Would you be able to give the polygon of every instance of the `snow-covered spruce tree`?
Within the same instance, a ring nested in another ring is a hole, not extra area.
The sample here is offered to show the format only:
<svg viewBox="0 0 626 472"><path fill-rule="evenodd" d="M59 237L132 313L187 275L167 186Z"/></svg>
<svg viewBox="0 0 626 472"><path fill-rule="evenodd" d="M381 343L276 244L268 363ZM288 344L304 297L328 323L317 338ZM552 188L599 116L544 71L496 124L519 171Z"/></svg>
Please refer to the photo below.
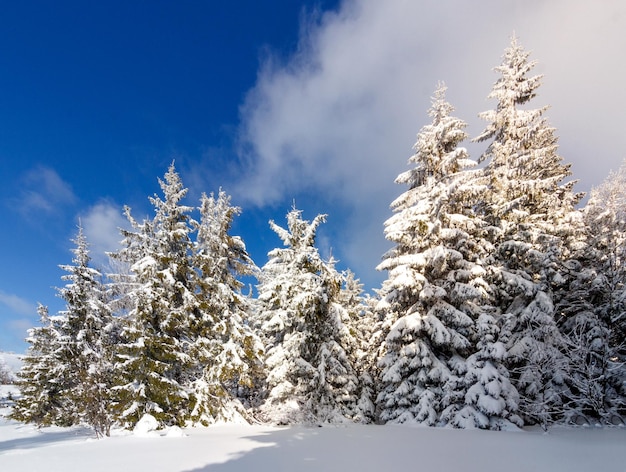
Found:
<svg viewBox="0 0 626 472"><path fill-rule="evenodd" d="M362 283L357 279L352 271L348 270L341 273L342 285L338 295L336 303L341 315L341 338L347 354L358 376L358 405L357 416L353 418L356 422L369 423L376 421L375 392L376 385L374 375L377 357L375 356L376 350L373 342L376 325L372 307L375 300L364 294Z"/></svg>
<svg viewBox="0 0 626 472"><path fill-rule="evenodd" d="M86 424L92 427L98 436L108 434L113 420L110 412L111 378L111 346L106 328L110 326L112 317L107 305L105 292L101 274L89 265L90 261L88 245L81 226L79 226L76 238L72 240L75 244L73 264L59 266L68 273L61 278L68 283L62 288L57 289L59 295L66 303L65 309L52 318L48 316L47 309L40 307L42 327L31 330L29 340L31 348L25 361L20 383L24 394L14 413L14 418L43 425L52 424L63 426L78 424Z"/></svg>
<svg viewBox="0 0 626 472"><path fill-rule="evenodd" d="M513 380L520 395L519 410L526 424L538 424L546 431L552 423L563 420L566 409L565 403L567 388L566 381L569 376L569 364L566 356L567 344L551 314L556 311L549 293L539 290L532 301L519 313L507 313L502 321L502 331L506 334L501 337L508 347L506 360Z"/></svg>
<svg viewBox="0 0 626 472"><path fill-rule="evenodd" d="M492 392L503 408L486 412L487 421L469 422L467 409L479 408L472 397L470 405L466 405L466 390L475 384L474 378L466 377L466 357L474 351L474 322L488 307L490 292L483 278L486 270L481 266L488 249L480 237L484 224L474 213L475 203L483 191L475 171L465 170L475 165L460 144L466 137L465 122L450 115L453 109L445 99L445 87L441 83L436 91L429 113L433 121L418 133L414 155L408 160L416 166L399 176L395 182L408 185L409 189L391 204L396 214L385 222L385 236L396 245L384 257L378 269L388 271L388 277L379 293L381 299L376 308L386 334L379 364L381 389L377 399L382 421L397 423L448 424L459 427L496 427L499 421L514 420L515 392L511 389ZM506 372L497 367L492 370L502 377L501 384L506 385Z"/></svg>
<svg viewBox="0 0 626 472"><path fill-rule="evenodd" d="M557 153L558 146L554 128L550 126L544 116L547 107L536 109L521 108L535 97L542 80L542 75L528 76L537 63L529 60L530 54L512 37L510 46L505 50L501 65L494 69L501 75L488 97L497 100L496 108L479 114L487 123L485 130L472 141L491 141L478 162L489 161L485 171L489 186L491 199L486 202L485 217L497 227L501 227L502 239L517 234L531 224L545 226L554 233L554 225L565 225L563 221L582 196L571 191L576 181L561 183L570 173L570 165L563 164L562 159Z"/></svg>
<svg viewBox="0 0 626 472"><path fill-rule="evenodd" d="M483 217L491 226L490 239L496 249L489 261L489 280L497 289L497 305L502 313L498 320L502 329L500 335L508 350L507 364L522 398L520 414L530 423L555 420L566 375L563 342L555 325L553 291L563 283L563 264L571 255L571 245L575 237L575 227L571 222L576 218L574 207L581 197L572 190L574 182L562 182L571 173L558 154L556 133L544 117L547 107L536 109L522 108L536 95L542 76L530 74L535 64L513 36L510 46L505 51L501 65L495 69L500 75L488 97L498 100L496 108L479 115L488 122L487 127L474 141L491 141L479 161L489 160L484 172L485 182L489 189L485 204L480 210ZM543 356L548 352L560 358L549 367L544 361L533 356ZM532 405L540 401L544 406L541 413Z"/></svg>
<svg viewBox="0 0 626 472"><path fill-rule="evenodd" d="M91 426L97 435L108 435L113 419L110 411L112 379L112 344L108 332L113 320L107 301L107 296L100 272L90 266L89 245L79 224L77 237L71 241L75 242L73 265L60 265L68 274L61 277L68 283L63 287L58 289L58 294L66 302L66 308L59 313L59 331L58 348L54 355L57 361L57 369L65 388L62 394L66 404L68 419L76 424L81 423Z"/></svg>
<svg viewBox="0 0 626 472"><path fill-rule="evenodd" d="M450 384L448 395L454 396L458 387L454 384L458 382L463 386L464 396L464 405L453 409L454 416L449 415L450 408L445 411L442 416L454 426L467 428L472 427L478 427L484 429L507 429L511 423L518 426L522 426L522 421L516 413L518 406L518 393L509 380L509 374L505 365L506 350L502 342L498 341L499 331L495 318L490 314L485 312L480 314L476 322L477 352L469 356L464 365L455 361L454 371L457 375ZM459 369L463 369L464 377L458 377Z"/></svg>
<svg viewBox="0 0 626 472"><path fill-rule="evenodd" d="M358 377L346 348L352 335L342 322L346 312L337 302L342 281L332 262L323 261L314 245L317 228L325 219L325 215L319 215L311 222L302 219L300 210L294 208L287 214L288 230L271 221L270 225L287 247L271 250L267 264L262 269L260 278L256 324L260 327L266 344L267 394L258 414L267 421L285 424L296 423L329 423L346 421L358 418Z"/></svg>
<svg viewBox="0 0 626 472"><path fill-rule="evenodd" d="M190 416L189 410L191 402L187 388L192 362L189 354L190 316L197 309L194 284L195 272L191 264L192 242L190 238L191 229L189 214L193 209L180 203L187 193L172 163L163 180L158 179L165 199L156 196L149 198L155 210L155 216L140 223L133 218L128 207L125 212L131 226L131 230L123 230L124 248L111 256L131 267L131 277L122 278L127 284L132 281L132 286L120 291L128 299L130 310L122 321L121 341L117 348L115 368L116 380L114 409L118 420L126 427L133 427L144 414L151 414L163 425L184 425Z"/></svg>
<svg viewBox="0 0 626 472"><path fill-rule="evenodd" d="M201 219L197 226L197 237L193 254L193 264L198 274L196 293L198 300L191 327L192 333L190 351L195 364L194 381L191 386L194 400L190 417L193 422L207 425L219 420L232 420L238 417L248 417L245 408L253 406L263 377L263 344L251 328L248 317L252 310L250 299L242 294L240 277L255 275L258 271L248 254L244 243L240 237L229 234L234 217L240 213L240 208L231 205L229 196L220 190L218 197L202 195L200 209Z"/></svg>
<svg viewBox="0 0 626 472"><path fill-rule="evenodd" d="M560 309L562 314L561 327L568 340L571 369L568 418L572 421L600 421L604 423L624 422L626 415L626 317L626 267L624 263L626 255L626 163L616 172L612 172L603 183L592 191L588 202L583 211L585 226L586 243L580 252L578 263L572 272L576 275L564 294Z"/></svg>
<svg viewBox="0 0 626 472"><path fill-rule="evenodd" d="M20 422L32 423L40 427L53 425L68 426L72 423L65 414L66 401L62 394L64 387L57 377L58 362L54 355L59 345L58 317L50 317L46 306L39 305L40 326L29 329L26 340L30 345L27 354L24 356L22 366L17 375L17 382L21 395L16 401L9 417Z"/></svg>

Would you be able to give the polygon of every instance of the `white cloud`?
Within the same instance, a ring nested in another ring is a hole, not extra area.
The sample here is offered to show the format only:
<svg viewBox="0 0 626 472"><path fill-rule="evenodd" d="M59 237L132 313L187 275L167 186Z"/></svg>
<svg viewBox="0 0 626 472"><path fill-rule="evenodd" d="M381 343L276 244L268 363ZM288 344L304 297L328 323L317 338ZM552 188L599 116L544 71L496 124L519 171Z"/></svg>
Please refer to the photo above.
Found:
<svg viewBox="0 0 626 472"><path fill-rule="evenodd" d="M0 303L10 310L12 313L22 315L32 315L36 313L37 307L35 304L20 297L14 294L6 293L0 290Z"/></svg>
<svg viewBox="0 0 626 472"><path fill-rule="evenodd" d="M552 105L547 116L560 135L561 152L566 162L572 162L573 177L581 180L581 191L601 182L611 168L617 168L626 154L626 142L621 140L626 112L626 89L622 84L626 65L621 59L626 48L626 4L621 0L590 2L583 0L524 1L518 0L442 1L390 0L386 1L346 0L338 12L326 14L318 24L305 29L298 53L287 63L266 62L242 109L242 138L246 152L245 173L234 188L237 199L260 205L288 201L300 191L316 191L322 199L340 199L342 206L353 207L350 218L345 221L343 252L358 275L360 267L372 271L383 252L382 225L388 213L387 206L403 189L392 183L398 173L404 170L417 132L429 120L426 114L437 80L444 80L449 87L448 98L456 108L456 115L470 122L469 134L478 135L484 125L476 116L495 105L486 99L497 76L493 72L513 31L539 64L536 72L545 74L544 85L531 106ZM469 147L475 158L483 149L474 145Z"/></svg>
<svg viewBox="0 0 626 472"><path fill-rule="evenodd" d="M123 216L122 207L106 201L103 201L89 208L80 218L83 227L84 233L90 248L90 255L95 263L100 266L106 266L108 263L108 259L105 253L113 251L119 248L122 237L120 233L120 228L128 228L128 220Z"/></svg>
<svg viewBox="0 0 626 472"><path fill-rule="evenodd" d="M20 198L16 200L18 209L24 214L30 216L35 213L45 213L52 214L57 212L62 207L73 204L77 199L70 185L61 178L55 170L45 166L38 166L25 174L22 181L23 186Z"/></svg>

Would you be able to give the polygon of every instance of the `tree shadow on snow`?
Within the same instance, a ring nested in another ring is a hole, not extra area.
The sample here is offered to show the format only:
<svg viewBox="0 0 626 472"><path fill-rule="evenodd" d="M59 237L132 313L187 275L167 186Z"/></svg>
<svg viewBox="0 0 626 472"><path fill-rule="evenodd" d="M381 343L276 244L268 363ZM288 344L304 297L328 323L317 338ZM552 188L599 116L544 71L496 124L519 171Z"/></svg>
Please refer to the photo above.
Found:
<svg viewBox="0 0 626 472"><path fill-rule="evenodd" d="M23 426L28 435L22 438L15 438L4 441L0 441L0 454L8 452L13 452L21 450L30 449L48 446L75 440L85 441L90 438L94 438L93 430L89 428L78 427L72 428L45 428L38 430L32 431L30 426Z"/></svg>
<svg viewBox="0 0 626 472"><path fill-rule="evenodd" d="M623 470L623 457L622 448L625 431L601 429L597 431L573 430L568 429L549 435L538 432L500 432L476 430L458 430L442 428L410 428L399 426L352 425L348 427L330 426L319 428L293 427L252 434L244 438L259 444L233 455L225 463L211 464L184 472L236 472L252 470L256 472L310 472L381 471L394 470L400 466L414 471L417 463L422 470L481 470L486 472L505 469L511 472L525 472L529 470Z"/></svg>
<svg viewBox="0 0 626 472"><path fill-rule="evenodd" d="M218 464L211 464L184 472L239 472L245 470L254 470L258 472L271 471L306 472L360 470L385 470L388 466L386 454L381 454L380 436L376 434L369 434L361 428L377 428L377 426L353 426L347 427L338 426L312 427L292 427L250 435L243 438L260 443L258 447L248 451L235 454L226 462ZM407 440L406 451L413 451Z"/></svg>

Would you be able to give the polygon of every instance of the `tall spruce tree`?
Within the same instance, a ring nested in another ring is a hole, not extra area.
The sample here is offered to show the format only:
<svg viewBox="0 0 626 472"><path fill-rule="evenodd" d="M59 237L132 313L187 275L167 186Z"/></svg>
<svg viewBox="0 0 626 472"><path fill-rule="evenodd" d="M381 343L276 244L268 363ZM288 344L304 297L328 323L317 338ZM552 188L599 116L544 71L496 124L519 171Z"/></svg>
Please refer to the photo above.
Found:
<svg viewBox="0 0 626 472"><path fill-rule="evenodd" d="M557 410L565 376L563 357L564 344L555 326L553 292L563 281L563 264L570 256L575 230L571 224L575 205L581 196L572 191L574 182L563 183L570 171L557 153L557 137L544 116L547 107L536 109L523 108L536 95L542 76L530 75L535 64L514 36L504 54L501 65L495 69L500 75L488 97L498 100L496 108L480 114L489 124L474 141L491 141L479 161L489 160L484 173L489 192L481 213L492 228L490 238L495 250L489 262L491 283L497 288L497 305L502 314L498 319L502 328L500 335L508 350L507 364L513 376L514 384L521 392L524 419L529 422L540 421L536 413L525 407L535 404L547 381L550 385L549 401L541 414L543 422L552 415L549 409ZM533 354L549 352L562 358L549 367Z"/></svg>
<svg viewBox="0 0 626 472"><path fill-rule="evenodd" d="M210 424L218 420L230 420L239 416L248 417L244 407L254 406L263 376L263 346L258 336L253 332L248 319L251 312L251 300L241 293L242 284L240 277L256 275L258 270L248 254L244 242L240 237L229 234L234 217L240 213L240 208L231 205L229 196L221 189L217 196L202 196L200 209L201 219L197 225L197 239L194 245L193 264L198 274L196 292L198 302L193 316L191 353L195 364L194 381L192 385L195 402L190 416L194 423Z"/></svg>
<svg viewBox="0 0 626 472"><path fill-rule="evenodd" d="M445 86L441 83L436 91L429 113L433 121L418 133L414 154L408 161L416 166L399 176L395 182L409 185L409 189L391 204L396 214L385 222L385 236L396 245L384 257L377 269L389 271L379 295L381 300L376 308L387 332L380 361L381 389L378 400L382 421L399 423L412 422L430 425L449 424L459 427L474 426L489 427L491 418L509 419L514 402L514 392L503 389L497 393L498 398L513 399L502 401L508 407L490 411L486 421L472 423L458 419L457 414L466 406L466 391L474 382L469 377L466 359L474 350L474 325L480 314L486 310L491 296L489 286L485 283L483 261L489 249L480 237L484 224L474 212L475 201L484 193L475 171L466 170L476 164L468 158L466 149L458 145L466 138L465 122L450 115L454 108L445 100ZM504 375L501 369L496 369L497 375Z"/></svg>
<svg viewBox="0 0 626 472"><path fill-rule="evenodd" d="M55 354L58 364L58 368L66 388L63 394L67 405L67 413L74 423L85 423L92 427L98 436L109 434L113 419L110 411L112 379L112 341L109 333L113 320L107 301L107 296L101 273L90 266L90 260L88 244L80 224L75 242L73 265L65 265L59 266L68 273L61 278L68 282L63 288L58 289L59 296L66 302L66 310L59 312L59 348Z"/></svg>
<svg viewBox="0 0 626 472"><path fill-rule="evenodd" d="M568 394L567 419L574 422L588 421L612 424L625 422L626 416L626 326L626 269L624 265L626 248L626 164L616 172L612 172L602 184L591 192L590 198L583 211L584 221L583 240L576 261L570 262L569 284L563 289L561 302L558 307L561 328L568 341L571 374Z"/></svg>
<svg viewBox="0 0 626 472"><path fill-rule="evenodd" d="M554 128L550 126L544 116L547 106L537 109L522 108L534 98L541 83L542 75L528 76L537 63L529 60L530 53L518 44L516 37L512 37L510 46L505 49L501 65L494 69L501 76L495 83L488 97L497 101L496 109L481 112L480 117L488 122L486 128L474 141L491 141L478 162L489 160L485 172L490 190L485 217L501 229L503 239L518 234L525 224L548 225L550 229L566 217L582 195L572 193L574 180L563 184L563 180L570 175L570 165L563 164L562 159L557 153L558 146Z"/></svg>
<svg viewBox="0 0 626 472"><path fill-rule="evenodd" d="M346 348L350 343L345 339L352 335L343 323L344 310L337 302L342 281L332 262L323 261L314 245L317 228L325 219L325 215L319 215L311 222L302 219L300 210L294 208L287 215L288 229L281 228L272 221L270 225L287 247L271 250L269 260L261 272L256 322L260 327L266 344L267 384L267 396L259 414L267 420L280 423L330 423L351 420L358 417L358 377Z"/></svg>
<svg viewBox="0 0 626 472"><path fill-rule="evenodd" d="M91 426L98 436L108 435L113 419L110 412L111 392L111 356L112 348L107 328L111 325L112 317L106 302L106 296L101 274L90 266L88 245L81 226L79 225L77 237L71 241L75 242L73 264L59 266L68 273L61 278L68 283L62 288L57 289L59 296L66 302L66 308L53 317L49 317L46 307L39 308L42 326L31 331L28 341L32 344L20 375L24 393L14 412L14 418L43 425L55 424L61 426L84 424Z"/></svg>
<svg viewBox="0 0 626 472"><path fill-rule="evenodd" d="M66 426L72 425L65 414L66 401L63 395L64 387L58 376L58 364L55 354L59 346L59 317L50 317L47 306L39 305L40 326L29 329L26 340L29 344L28 353L24 356L22 366L17 375L17 382L21 395L16 401L9 418L26 423L32 423L40 427L53 425Z"/></svg>
<svg viewBox="0 0 626 472"><path fill-rule="evenodd" d="M375 375L376 351L375 320L372 306L375 300L364 294L363 286L352 271L348 270L341 274L343 282L337 298L337 304L341 314L342 332L342 338L345 342L344 346L351 363L355 368L358 378L358 412L354 420L358 422L369 423L376 421L375 391L376 387Z"/></svg>
<svg viewBox="0 0 626 472"><path fill-rule="evenodd" d="M163 180L158 179L165 199L155 196L150 199L155 211L154 217L139 223L131 216L130 209L126 207L126 214L132 229L123 231L125 247L111 256L131 266L132 289L123 290L129 301L130 310L123 320L121 334L122 340L117 349L115 401L116 414L122 424L132 428L144 414L151 414L163 425L184 425L189 416L190 400L187 386L192 363L189 353L190 316L195 310L194 268L191 263L192 242L190 236L191 230L189 214L193 209L181 203L187 192L172 163Z"/></svg>

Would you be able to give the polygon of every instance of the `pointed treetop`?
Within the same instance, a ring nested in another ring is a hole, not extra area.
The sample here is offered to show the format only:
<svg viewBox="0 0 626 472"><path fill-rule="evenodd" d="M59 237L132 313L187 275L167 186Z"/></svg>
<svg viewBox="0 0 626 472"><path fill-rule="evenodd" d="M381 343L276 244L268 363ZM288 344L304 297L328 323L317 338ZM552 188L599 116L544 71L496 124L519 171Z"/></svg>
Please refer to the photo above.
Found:
<svg viewBox="0 0 626 472"><path fill-rule="evenodd" d="M446 99L446 86L444 82L439 82L435 91L428 114L432 119L432 123L422 127L417 136L417 140L413 147L416 153L409 158L409 163L417 164L415 168L401 174L396 178L396 183L406 183L412 189L425 184L430 178L437 181L472 165L468 160L466 148L458 147L460 143L467 138L467 134L464 130L467 125L464 121L451 115L455 108Z"/></svg>
<svg viewBox="0 0 626 472"><path fill-rule="evenodd" d="M529 60L530 54L519 44L517 38L513 36L509 47L505 49L501 64L493 69L500 74L500 77L494 84L488 98L497 99L497 104L495 109L482 112L478 116L488 123L484 131L471 141L476 142L482 142L493 138L492 142L478 160L479 164L489 158L495 158L499 155L507 155L511 153L510 147L519 147L520 140L519 131L520 127L539 120L548 107L545 106L534 110L525 110L518 108L536 96L536 92L541 83L542 75L529 75L537 63ZM508 148L498 151L505 144Z"/></svg>
<svg viewBox="0 0 626 472"><path fill-rule="evenodd" d="M449 116L454 111L454 107L446 101L446 95L447 87L443 81L439 81L433 97L431 97L431 107L428 111L428 115L433 118L433 125L439 124L443 120Z"/></svg>
<svg viewBox="0 0 626 472"><path fill-rule="evenodd" d="M500 107L510 107L523 104L535 97L537 88L541 85L542 74L528 77L528 75L538 62L529 60L530 52L525 50L521 44L520 45L517 38L514 34L511 38L511 43L509 47L505 49L501 64L493 70L500 73L501 77L495 84L492 91L488 97L498 99L500 103Z"/></svg>
<svg viewBox="0 0 626 472"><path fill-rule="evenodd" d="M306 247L312 247L315 242L315 238L317 229L320 224L326 221L327 215L323 214L317 215L313 222L301 219L302 210L298 210L294 206L291 211L287 214L288 231L279 226L272 220L270 220L270 226L273 231L277 233L285 245L295 249L300 249Z"/></svg>
<svg viewBox="0 0 626 472"><path fill-rule="evenodd" d="M89 245L83 230L82 222L79 218L78 226L77 227L78 231L76 237L70 240L76 245L71 251L74 255L72 262L78 267L87 267L91 259L89 255Z"/></svg>
<svg viewBox="0 0 626 472"><path fill-rule="evenodd" d="M205 224L204 227L214 229L219 234L226 234L231 228L234 217L241 214L241 207L231 205L231 197L220 186L217 196L212 192L208 195L203 192L200 201L201 202L200 209L201 217Z"/></svg>
<svg viewBox="0 0 626 472"><path fill-rule="evenodd" d="M159 178L158 181L165 197L165 202L170 203L177 204L186 196L188 189L184 187L181 179L175 168L174 160L172 161L165 175L163 180ZM153 203L160 200L158 196L156 196L152 199Z"/></svg>

